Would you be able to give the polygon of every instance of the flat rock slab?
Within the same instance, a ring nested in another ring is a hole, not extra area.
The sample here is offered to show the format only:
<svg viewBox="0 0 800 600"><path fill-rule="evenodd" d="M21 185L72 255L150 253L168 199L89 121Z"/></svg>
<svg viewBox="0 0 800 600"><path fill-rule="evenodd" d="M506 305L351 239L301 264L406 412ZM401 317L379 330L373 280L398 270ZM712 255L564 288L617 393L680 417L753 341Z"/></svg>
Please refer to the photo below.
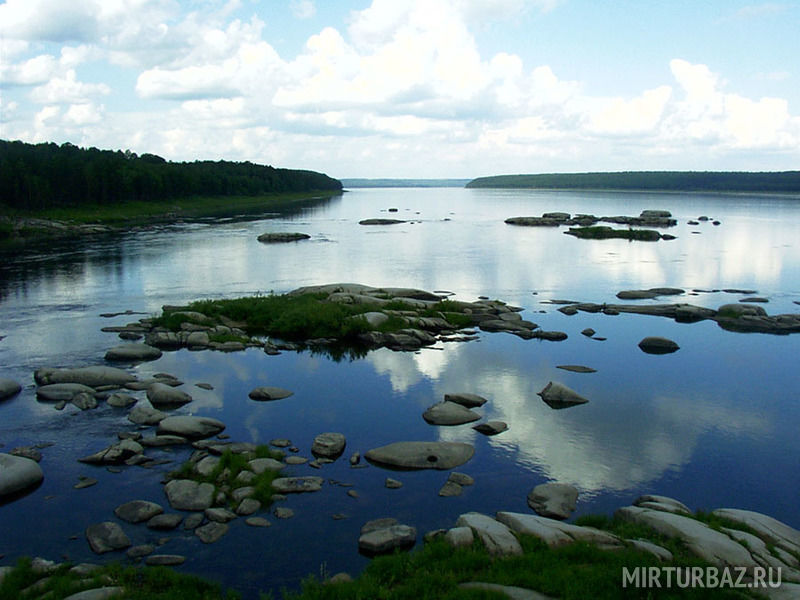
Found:
<svg viewBox="0 0 800 600"><path fill-rule="evenodd" d="M544 517L530 514L501 511L496 514L496 520L504 524L518 534L529 535L536 537L544 541L549 547L557 547L577 541L582 541L606 547L623 546L622 541L612 534L595 528L579 526Z"/></svg>
<svg viewBox="0 0 800 600"><path fill-rule="evenodd" d="M119 464L135 456L142 454L144 448L137 442L130 439L125 439L94 454L78 459L81 462L89 464Z"/></svg>
<svg viewBox="0 0 800 600"><path fill-rule="evenodd" d="M660 495L646 494L637 498L632 505L679 514L686 514L690 515L692 511L683 503L675 499Z"/></svg>
<svg viewBox="0 0 800 600"><path fill-rule="evenodd" d="M642 339L638 345L643 352L651 354L666 354L675 352L679 349L679 345L675 342L667 338L656 336L650 336Z"/></svg>
<svg viewBox="0 0 800 600"><path fill-rule="evenodd" d="M372 218L359 221L359 225L388 225L406 223L405 220L382 218Z"/></svg>
<svg viewBox="0 0 800 600"><path fill-rule="evenodd" d="M287 464L271 458L258 458L250 461L248 463L252 471L257 475L267 471L280 471L286 467Z"/></svg>
<svg viewBox="0 0 800 600"><path fill-rule="evenodd" d="M719 567L732 566L751 568L758 566L752 556L743 546L724 534L712 529L703 523L692 518L671 513L633 506L619 508L614 514L620 518L651 527L663 535L682 540L686 545L688 549L701 558Z"/></svg>
<svg viewBox="0 0 800 600"><path fill-rule="evenodd" d="M34 486L43 480L44 475L42 469L35 460L28 458L4 453L0 453L0 499L21 492Z"/></svg>
<svg viewBox="0 0 800 600"><path fill-rule="evenodd" d="M275 492L283 494L291 493L315 492L320 490L324 482L323 477L309 476L303 477L296 477L278 478L272 481L272 486Z"/></svg>
<svg viewBox="0 0 800 600"><path fill-rule="evenodd" d="M167 417L159 422L157 431L158 435L172 435L192 439L198 439L207 438L216 435L225 429L225 424L218 420L208 417L201 417L183 415Z"/></svg>
<svg viewBox="0 0 800 600"><path fill-rule="evenodd" d="M578 490L572 485L561 483L547 483L538 485L528 494L527 501L528 505L541 516L557 519L566 519L575 511L578 494Z"/></svg>
<svg viewBox="0 0 800 600"><path fill-rule="evenodd" d="M10 379L4 378L0 378L0 400L2 400L13 396L21 391L21 385L15 381Z"/></svg>
<svg viewBox="0 0 800 600"><path fill-rule="evenodd" d="M188 394L163 383L156 382L151 384L147 389L147 397L153 407L158 408L173 408L181 406L192 401L192 397Z"/></svg>
<svg viewBox="0 0 800 600"><path fill-rule="evenodd" d="M496 435L505 431L508 430L508 425L502 421L489 421L472 427L473 429L485 435L490 436Z"/></svg>
<svg viewBox="0 0 800 600"><path fill-rule="evenodd" d="M256 401L271 401L285 398L293 395L293 392L278 387L270 386L262 386L254 389L248 394L249 398Z"/></svg>
<svg viewBox="0 0 800 600"><path fill-rule="evenodd" d="M739 509L723 508L712 511L712 514L736 521L752 528L761 539L768 543L773 544L789 552L800 553L800 531L799 531L772 517L757 512Z"/></svg>
<svg viewBox="0 0 800 600"><path fill-rule="evenodd" d="M85 534L88 542L93 552L99 554L131 547L131 541L119 525L110 521L91 525L86 529Z"/></svg>
<svg viewBox="0 0 800 600"><path fill-rule="evenodd" d="M162 356L162 351L155 347L146 344L138 343L130 343L117 346L108 350L105 355L105 359L109 361L145 361L156 360Z"/></svg>
<svg viewBox="0 0 800 600"><path fill-rule="evenodd" d="M459 425L476 421L480 419L480 415L460 404L446 400L430 407L423 413L423 417L428 424L450 426Z"/></svg>
<svg viewBox="0 0 800 600"><path fill-rule="evenodd" d="M40 368L33 374L37 385L44 385L56 383L78 383L92 387L111 385L121 386L137 380L135 376L119 368L107 366L92 366L72 369Z"/></svg>
<svg viewBox="0 0 800 600"><path fill-rule="evenodd" d="M146 524L149 529L158 530L171 530L176 528L183 520L183 515L178 513L168 513L166 514L158 514L149 519Z"/></svg>
<svg viewBox="0 0 800 600"><path fill-rule="evenodd" d="M163 507L156 503L143 500L135 500L124 503L115 508L114 513L119 518L131 523L137 523L146 521L159 514L163 513Z"/></svg>
<svg viewBox="0 0 800 600"><path fill-rule="evenodd" d="M554 600L554 598L529 589L515 586L506 586L498 584L482 582L466 582L458 584L459 589L472 590L478 590L494 592L501 594L510 600Z"/></svg>
<svg viewBox="0 0 800 600"><path fill-rule="evenodd" d="M175 509L179 510L202 511L212 506L214 495L214 486L209 483L200 483L190 480L173 480L168 482L165 486L165 491L170 505Z"/></svg>
<svg viewBox="0 0 800 600"><path fill-rule="evenodd" d="M104 586L79 592L78 592L64 598L64 600L108 600L122 594L125 590L125 588L118 586Z"/></svg>
<svg viewBox="0 0 800 600"><path fill-rule="evenodd" d="M501 556L520 555L524 552L518 540L507 526L486 515L474 512L470 512L460 516L456 523L456 527L469 527L478 535L488 552L494 556Z"/></svg>
<svg viewBox="0 0 800 600"><path fill-rule="evenodd" d="M200 527L199 527L194 530L195 534L204 543L208 544L216 542L228 532L229 528L227 524L212 521Z"/></svg>
<svg viewBox="0 0 800 600"><path fill-rule="evenodd" d="M551 381L538 394L547 405L554 409L562 409L581 404L587 403L589 400L581 396L576 392L570 388L560 383Z"/></svg>
<svg viewBox="0 0 800 600"><path fill-rule="evenodd" d="M58 402L62 401L69 402L73 400L73 398L79 394L85 394L93 396L95 393L95 389L86 385L75 383L58 383L39 386L36 391L37 398L47 401Z"/></svg>
<svg viewBox="0 0 800 600"><path fill-rule="evenodd" d="M406 549L411 547L415 544L417 533L415 528L407 525L399 524L394 524L387 527L372 530L362 534L358 539L359 551L369 556L372 556L392 552L396 549Z"/></svg>
<svg viewBox="0 0 800 600"><path fill-rule="evenodd" d="M593 373L598 371L596 369L581 365L558 365L557 368L568 371L572 372L581 373Z"/></svg>
<svg viewBox="0 0 800 600"><path fill-rule="evenodd" d="M369 461L380 466L399 469L427 469L448 470L459 466L469 461L475 453L473 445L459 442L429 442L407 441L405 442L397 442L370 450L365 454L365 458Z"/></svg>
<svg viewBox="0 0 800 600"><path fill-rule="evenodd" d="M312 238L308 234L297 232L268 232L258 236L257 241L264 243L283 243L303 240Z"/></svg>
<svg viewBox="0 0 800 600"><path fill-rule="evenodd" d="M334 459L339 457L343 453L346 443L346 439L343 434L334 432L326 432L318 435L314 438L311 449L312 454L317 457L322 457Z"/></svg>
<svg viewBox="0 0 800 600"><path fill-rule="evenodd" d="M450 393L444 395L444 400L447 401L456 403L468 408L473 408L481 406L487 402L487 399L476 394L470 393Z"/></svg>
<svg viewBox="0 0 800 600"><path fill-rule="evenodd" d="M171 554L164 554L154 555L156 554L148 556L145 560L145 564L149 566L175 566L183 564L186 560L184 556Z"/></svg>
<svg viewBox="0 0 800 600"><path fill-rule="evenodd" d="M128 414L127 419L135 424L144 425L157 425L162 420L169 416L164 412L147 405L136 405Z"/></svg>

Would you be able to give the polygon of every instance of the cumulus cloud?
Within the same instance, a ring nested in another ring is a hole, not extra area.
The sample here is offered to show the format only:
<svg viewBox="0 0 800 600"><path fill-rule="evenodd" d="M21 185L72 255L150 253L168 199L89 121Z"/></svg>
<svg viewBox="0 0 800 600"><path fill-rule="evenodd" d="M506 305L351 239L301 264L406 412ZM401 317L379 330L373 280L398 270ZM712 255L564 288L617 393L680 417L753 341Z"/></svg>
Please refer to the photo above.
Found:
<svg viewBox="0 0 800 600"><path fill-rule="evenodd" d="M292 0L290 4L290 8L294 16L299 19L307 19L313 17L316 13L316 5L310 0Z"/></svg>

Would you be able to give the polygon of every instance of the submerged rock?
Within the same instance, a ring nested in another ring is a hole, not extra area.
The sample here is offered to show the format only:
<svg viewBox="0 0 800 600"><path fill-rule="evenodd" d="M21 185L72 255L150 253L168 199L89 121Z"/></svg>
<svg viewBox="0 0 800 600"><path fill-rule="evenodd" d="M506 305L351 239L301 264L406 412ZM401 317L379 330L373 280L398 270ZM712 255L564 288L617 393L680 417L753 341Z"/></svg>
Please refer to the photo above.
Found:
<svg viewBox="0 0 800 600"><path fill-rule="evenodd" d="M401 469L429 469L446 470L457 467L469 461L475 453L473 445L457 442L427 442L407 441L394 443L370 450L365 454L365 458L369 461L380 466Z"/></svg>
<svg viewBox="0 0 800 600"><path fill-rule="evenodd" d="M171 386L164 383L155 382L151 384L147 389L147 397L151 404L156 408L173 408L181 406L192 401L192 397L188 394L182 391L175 389Z"/></svg>
<svg viewBox="0 0 800 600"><path fill-rule="evenodd" d="M508 425L502 421L489 421L472 427L473 429L485 435L490 436L496 435L505 431L508 430Z"/></svg>
<svg viewBox="0 0 800 600"><path fill-rule="evenodd" d="M444 395L444 400L447 401L456 403L468 408L473 408L481 406L487 402L487 399L476 394L470 393L449 393Z"/></svg>
<svg viewBox="0 0 800 600"><path fill-rule="evenodd" d="M323 477L308 476L303 477L286 477L273 480L272 485L274 491L281 494L294 493L315 492L320 490L324 482Z"/></svg>
<svg viewBox="0 0 800 600"><path fill-rule="evenodd" d="M385 218L371 218L359 221L359 225L388 225L405 223L408 222L404 220Z"/></svg>
<svg viewBox="0 0 800 600"><path fill-rule="evenodd" d="M135 381L135 376L121 369L108 366L92 366L72 369L42 368L36 370L34 377L37 384L42 385L57 383L77 383L92 387L96 387L108 385L119 386Z"/></svg>
<svg viewBox="0 0 800 600"><path fill-rule="evenodd" d="M283 243L303 240L312 238L308 234L297 232L268 232L258 236L258 241L264 243Z"/></svg>
<svg viewBox="0 0 800 600"><path fill-rule="evenodd" d="M343 434L334 432L318 434L313 441L311 449L312 454L317 457L323 457L333 459L338 458L344 451L346 443L346 439Z"/></svg>
<svg viewBox="0 0 800 600"><path fill-rule="evenodd" d="M173 435L185 438L196 439L207 438L217 434L225 429L225 424L218 420L207 417L185 416L170 416L160 421L158 425L158 435Z"/></svg>
<svg viewBox="0 0 800 600"><path fill-rule="evenodd" d="M281 399L291 396L293 392L278 387L270 386L264 386L253 389L249 394L249 398L258 401L269 401Z"/></svg>
<svg viewBox="0 0 800 600"><path fill-rule="evenodd" d="M55 384L48 384L37 388L36 392L37 398L47 401L56 402L64 401L68 402L72 401L74 397L80 394L94 395L96 393L93 388L82 384L74 383L57 383Z"/></svg>
<svg viewBox="0 0 800 600"><path fill-rule="evenodd" d="M12 397L13 396L21 391L21 385L15 381L10 379L4 378L0 378L0 400Z"/></svg>
<svg viewBox="0 0 800 600"><path fill-rule="evenodd" d="M449 400L445 400L430 407L423 413L423 417L428 424L450 426L463 424L476 421L480 419L480 415L465 407Z"/></svg>
<svg viewBox="0 0 800 600"><path fill-rule="evenodd" d="M133 343L117 346L107 351L104 358L109 361L145 361L156 360L162 356L162 351L155 347L145 344Z"/></svg>

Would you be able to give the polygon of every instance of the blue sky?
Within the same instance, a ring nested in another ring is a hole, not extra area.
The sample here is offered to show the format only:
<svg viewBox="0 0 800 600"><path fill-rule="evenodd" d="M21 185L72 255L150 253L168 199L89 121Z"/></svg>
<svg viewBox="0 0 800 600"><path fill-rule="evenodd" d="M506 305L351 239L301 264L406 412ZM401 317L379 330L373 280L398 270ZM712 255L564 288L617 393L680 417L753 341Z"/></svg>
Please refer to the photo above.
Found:
<svg viewBox="0 0 800 600"><path fill-rule="evenodd" d="M227 159L322 171L336 177L469 177L505 173L647 170L800 170L800 2L691 1L485 0L267 0L10 0L0 3L0 138L45 141L156 153L172 160Z"/></svg>

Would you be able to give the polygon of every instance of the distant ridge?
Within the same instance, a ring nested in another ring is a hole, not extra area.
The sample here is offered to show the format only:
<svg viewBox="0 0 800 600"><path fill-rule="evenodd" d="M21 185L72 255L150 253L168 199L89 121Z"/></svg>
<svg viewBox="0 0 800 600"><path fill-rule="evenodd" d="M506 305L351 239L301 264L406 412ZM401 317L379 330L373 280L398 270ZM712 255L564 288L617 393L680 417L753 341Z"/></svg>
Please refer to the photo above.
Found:
<svg viewBox="0 0 800 600"><path fill-rule="evenodd" d="M463 187L471 181L468 179L410 179L388 178L369 179L365 178L345 178L341 180L343 187L348 188L411 187Z"/></svg>
<svg viewBox="0 0 800 600"><path fill-rule="evenodd" d="M545 189L597 190L643 190L666 191L780 193L800 193L800 171L770 172L652 171L624 172L533 174L503 175L475 178L465 186L471 188L522 188Z"/></svg>

